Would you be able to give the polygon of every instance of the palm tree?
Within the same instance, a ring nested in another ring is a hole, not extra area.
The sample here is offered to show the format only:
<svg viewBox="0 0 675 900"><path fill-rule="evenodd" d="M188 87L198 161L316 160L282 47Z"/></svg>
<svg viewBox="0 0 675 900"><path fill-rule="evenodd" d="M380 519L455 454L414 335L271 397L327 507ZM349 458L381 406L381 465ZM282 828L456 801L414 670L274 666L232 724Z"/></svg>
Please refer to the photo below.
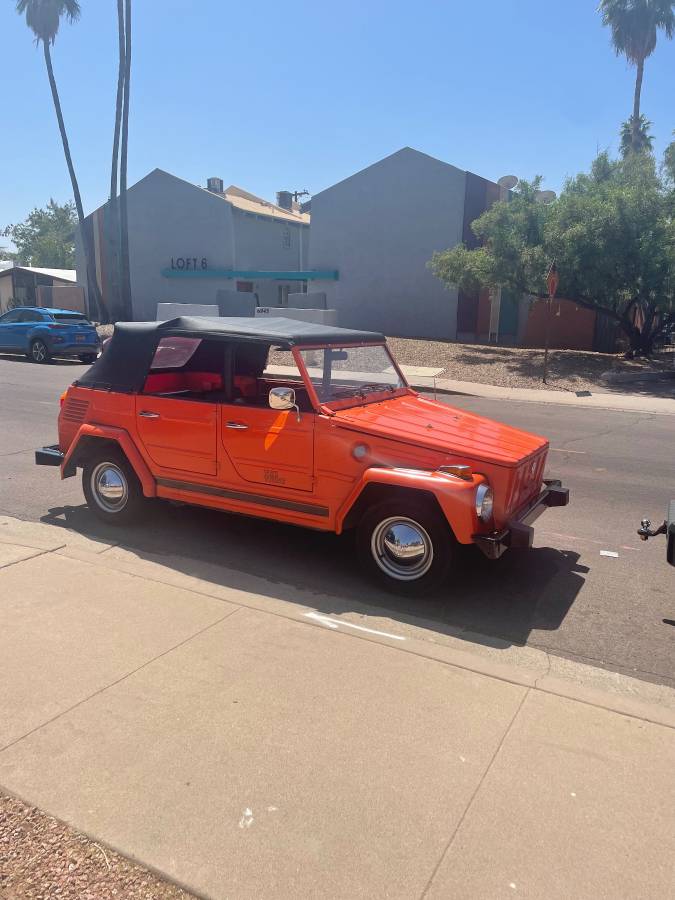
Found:
<svg viewBox="0 0 675 900"><path fill-rule="evenodd" d="M675 3L671 0L601 0L599 10L601 12L603 24L611 29L612 42L617 55L625 55L628 61L636 67L636 78L633 113L631 121L633 149L639 150L640 103L645 60L653 53L656 46L658 31L663 30L667 38L672 38L675 31Z"/></svg>
<svg viewBox="0 0 675 900"><path fill-rule="evenodd" d="M621 129L621 141L620 150L621 154L624 159L632 152L652 152L654 139L650 131L652 124L644 115L641 115L637 131L637 145L636 143L632 117L622 124Z"/></svg>
<svg viewBox="0 0 675 900"><path fill-rule="evenodd" d="M79 186L73 163L52 64L50 48L55 42L62 16L67 18L70 23L77 21L80 15L80 6L78 0L17 0L16 10L19 15L25 15L27 26L34 32L36 45L42 43L45 62L64 152L72 187L86 262L87 278L89 297L94 300L102 318L106 318L95 275L93 247L87 231Z"/></svg>
<svg viewBox="0 0 675 900"><path fill-rule="evenodd" d="M114 309L119 310L121 297L120 272L120 238L118 190L119 156L120 136L122 116L125 69L125 38L124 5L123 0L117 0L118 38L118 73L111 173L110 195L109 204L110 213L107 232L108 236L110 267L110 283L112 302Z"/></svg>
<svg viewBox="0 0 675 900"><path fill-rule="evenodd" d="M125 46L124 59L125 63L123 101L121 131L120 184L120 214L121 262L121 283L124 313L128 320L132 317L128 224L127 199L127 167L131 64L131 0L125 0L124 22L125 26Z"/></svg>

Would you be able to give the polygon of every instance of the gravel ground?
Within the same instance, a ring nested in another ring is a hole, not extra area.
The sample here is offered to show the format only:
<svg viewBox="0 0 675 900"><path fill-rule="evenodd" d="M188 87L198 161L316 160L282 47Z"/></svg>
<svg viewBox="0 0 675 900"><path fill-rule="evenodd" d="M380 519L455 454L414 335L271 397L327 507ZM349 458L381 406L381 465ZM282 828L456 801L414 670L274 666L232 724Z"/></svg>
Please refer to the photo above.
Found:
<svg viewBox="0 0 675 900"><path fill-rule="evenodd" d="M165 900L189 900L191 895L95 842L59 821L11 797L0 793L0 899L5 900L83 900Z"/></svg>
<svg viewBox="0 0 675 900"><path fill-rule="evenodd" d="M403 365L435 367L443 369L440 378L518 388L542 388L544 350L388 337L388 343L398 361ZM552 390L605 392L612 389L602 376L611 373L618 383L633 376L638 378L648 372L675 371L675 348L649 359L625 360L622 354L609 354L570 350L551 350L549 357L549 373L546 387ZM290 355L277 353L273 361L277 364L293 364ZM98 326L102 338L112 334L113 325ZM627 382L623 390L630 392L630 386Z"/></svg>
<svg viewBox="0 0 675 900"><path fill-rule="evenodd" d="M543 350L394 338L388 338L388 343L400 364L444 368L440 378L519 388L541 388L544 354ZM607 390L607 383L600 377L607 372L638 377L646 372L658 372L673 368L674 360L672 350L650 360L624 360L620 354L606 354L583 351L565 351L555 350L550 352L547 388L562 391Z"/></svg>

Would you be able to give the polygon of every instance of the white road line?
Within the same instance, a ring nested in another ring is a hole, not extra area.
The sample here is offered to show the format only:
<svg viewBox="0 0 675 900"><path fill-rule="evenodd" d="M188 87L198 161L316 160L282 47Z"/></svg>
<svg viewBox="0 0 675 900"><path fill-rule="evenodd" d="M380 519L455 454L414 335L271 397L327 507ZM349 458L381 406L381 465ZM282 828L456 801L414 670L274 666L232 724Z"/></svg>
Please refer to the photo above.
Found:
<svg viewBox="0 0 675 900"><path fill-rule="evenodd" d="M316 612L308 612L303 615L332 629L337 629L341 626L348 627L359 631L400 641L406 641L405 637L388 633L381 631L372 629L343 620L336 620L320 614Z"/></svg>
<svg viewBox="0 0 675 900"><path fill-rule="evenodd" d="M605 550L601 550L600 553L601 556L613 558L619 558L619 552Z"/></svg>
<svg viewBox="0 0 675 900"><path fill-rule="evenodd" d="M587 455L587 451L583 451L561 448L549 448L553 452L559 452L577 454L583 455Z"/></svg>

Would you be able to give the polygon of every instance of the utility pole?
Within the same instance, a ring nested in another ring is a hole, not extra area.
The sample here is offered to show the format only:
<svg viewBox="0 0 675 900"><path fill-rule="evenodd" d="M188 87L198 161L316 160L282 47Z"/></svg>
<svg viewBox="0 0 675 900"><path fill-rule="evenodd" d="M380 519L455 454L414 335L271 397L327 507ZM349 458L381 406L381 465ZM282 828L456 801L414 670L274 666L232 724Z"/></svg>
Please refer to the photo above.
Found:
<svg viewBox="0 0 675 900"><path fill-rule="evenodd" d="M552 262L547 275L548 298L547 303L547 314L544 363L543 384L547 384L549 355L551 316L552 304L558 288L559 282L559 276L555 259Z"/></svg>

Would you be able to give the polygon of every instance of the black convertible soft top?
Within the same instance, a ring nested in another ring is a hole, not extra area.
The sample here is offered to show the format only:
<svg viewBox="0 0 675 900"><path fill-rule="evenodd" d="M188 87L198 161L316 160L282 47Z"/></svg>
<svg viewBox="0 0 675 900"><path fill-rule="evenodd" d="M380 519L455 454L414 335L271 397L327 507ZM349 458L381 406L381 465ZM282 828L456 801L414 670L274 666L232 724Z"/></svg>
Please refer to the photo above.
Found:
<svg viewBox="0 0 675 900"><path fill-rule="evenodd" d="M124 392L136 392L142 389L159 341L167 336L184 336L234 342L256 342L288 349L294 346L309 346L317 344L365 344L382 343L385 339L381 333L356 330L304 322L282 317L262 318L226 317L181 317L165 322L122 322L116 324L112 338L101 356L76 383L80 386Z"/></svg>

